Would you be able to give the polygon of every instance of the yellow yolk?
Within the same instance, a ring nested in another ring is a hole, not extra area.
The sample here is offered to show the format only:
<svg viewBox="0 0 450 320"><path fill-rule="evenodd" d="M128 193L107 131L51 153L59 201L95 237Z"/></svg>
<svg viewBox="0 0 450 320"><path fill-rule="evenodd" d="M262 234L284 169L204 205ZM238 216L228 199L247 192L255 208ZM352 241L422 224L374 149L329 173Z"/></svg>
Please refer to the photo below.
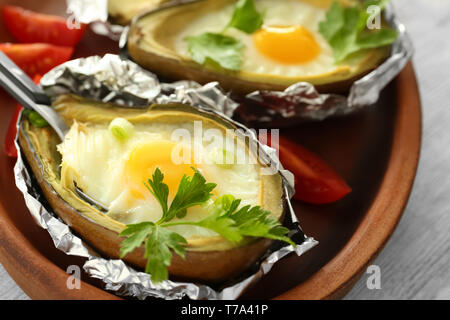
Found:
<svg viewBox="0 0 450 320"><path fill-rule="evenodd" d="M172 153L177 143L170 141L154 141L137 146L131 153L125 165L125 175L126 183L132 195L137 198L145 198L149 193L144 184L153 174L155 169L159 168L164 175L164 183L168 185L171 198L175 195L181 179L183 175L192 176L194 173L192 169L192 156L189 155L190 159L187 164L183 163L174 163L179 161L172 158Z"/></svg>
<svg viewBox="0 0 450 320"><path fill-rule="evenodd" d="M305 28L301 26L268 26L256 31L253 37L254 43L259 52L271 59L284 64L297 64L306 63L316 58L320 52L320 47L314 38L314 36Z"/></svg>

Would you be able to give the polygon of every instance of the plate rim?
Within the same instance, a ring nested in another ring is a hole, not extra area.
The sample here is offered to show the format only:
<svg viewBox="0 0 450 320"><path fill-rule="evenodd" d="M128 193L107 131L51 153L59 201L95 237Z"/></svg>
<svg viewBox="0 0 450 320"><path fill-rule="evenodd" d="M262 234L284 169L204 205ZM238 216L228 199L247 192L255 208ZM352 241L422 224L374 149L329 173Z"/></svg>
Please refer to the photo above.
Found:
<svg viewBox="0 0 450 320"><path fill-rule="evenodd" d="M409 199L416 174L420 156L422 133L422 112L420 96L417 81L412 62L409 62L395 80L397 99L397 110L389 159L381 184L372 204L352 236L343 248L324 266L305 281L274 298L276 299L289 300L303 299L308 300L342 298L351 289L367 268L383 249L397 226ZM0 201L0 261L5 269L14 280L31 299L71 299L114 300L122 298L83 281L80 290L69 290L66 285L68 274L36 249L17 228L8 216L2 203ZM29 274L31 269L36 274L31 282L22 275ZM22 251L16 252L19 245ZM38 280L38 286L32 282ZM395 188L395 196L391 191Z"/></svg>
<svg viewBox="0 0 450 320"><path fill-rule="evenodd" d="M346 244L328 263L302 283L286 291L275 298L281 300L288 300L300 298L307 300L330 299L341 299L347 294L361 277L368 266L374 261L384 248L398 225L409 200L411 192L415 179L419 162L422 142L422 105L416 75L411 60L395 79L397 101L396 105L397 109L394 125L394 131L388 164L378 191L370 207L352 236ZM384 229L374 227L380 225Z"/></svg>

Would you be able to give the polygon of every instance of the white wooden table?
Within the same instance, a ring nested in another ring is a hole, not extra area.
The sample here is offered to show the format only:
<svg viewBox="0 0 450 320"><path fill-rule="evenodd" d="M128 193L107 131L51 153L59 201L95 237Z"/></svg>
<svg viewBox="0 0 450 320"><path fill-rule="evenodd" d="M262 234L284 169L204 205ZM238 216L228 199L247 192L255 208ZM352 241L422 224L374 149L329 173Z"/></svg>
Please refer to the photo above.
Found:
<svg viewBox="0 0 450 320"><path fill-rule="evenodd" d="M348 299L450 299L450 148L450 110L450 44L449 40L450 26L450 0L394 0L393 2L400 18L406 25L413 40L415 48L414 65L418 78L422 101L424 126L421 157L417 176L409 203L402 219L391 239L374 264L381 268L381 290L368 290L366 283L368 275L364 276L347 296Z"/></svg>
<svg viewBox="0 0 450 320"><path fill-rule="evenodd" d="M407 26L414 43L416 51L414 59L414 65L418 76L423 105L424 127L422 153L418 173L409 203L402 219L393 236L374 264L381 268L381 289L369 290L366 283L369 275L364 275L351 292L347 295L346 299L419 299L450 298L450 149L446 151L450 144L450 41L448 41L450 32L450 0L392 0L400 18ZM0 266L0 299L29 299L26 295Z"/></svg>

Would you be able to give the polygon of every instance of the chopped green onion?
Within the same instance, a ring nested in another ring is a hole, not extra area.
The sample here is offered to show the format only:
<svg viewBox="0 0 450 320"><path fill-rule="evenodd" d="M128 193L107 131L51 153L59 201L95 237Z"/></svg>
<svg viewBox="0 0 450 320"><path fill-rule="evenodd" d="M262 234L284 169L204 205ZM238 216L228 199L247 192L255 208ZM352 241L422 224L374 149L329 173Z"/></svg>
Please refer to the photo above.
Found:
<svg viewBox="0 0 450 320"><path fill-rule="evenodd" d="M236 162L236 157L234 153L225 149L224 149L217 148L213 149L209 155L212 162L217 165L221 167L226 168L228 169L233 167L233 166Z"/></svg>
<svg viewBox="0 0 450 320"><path fill-rule="evenodd" d="M120 140L125 140L129 138L133 135L134 131L134 126L127 120L123 118L116 118L109 124L109 129L114 136L115 137Z"/></svg>
<svg viewBox="0 0 450 320"><path fill-rule="evenodd" d="M227 194L220 197L215 200L214 203L215 206L223 206L221 207L225 210L229 210L231 207L234 201L236 200L234 196L230 195Z"/></svg>
<svg viewBox="0 0 450 320"><path fill-rule="evenodd" d="M48 123L40 114L33 110L24 110L23 113L34 126L40 128L45 127L49 125Z"/></svg>

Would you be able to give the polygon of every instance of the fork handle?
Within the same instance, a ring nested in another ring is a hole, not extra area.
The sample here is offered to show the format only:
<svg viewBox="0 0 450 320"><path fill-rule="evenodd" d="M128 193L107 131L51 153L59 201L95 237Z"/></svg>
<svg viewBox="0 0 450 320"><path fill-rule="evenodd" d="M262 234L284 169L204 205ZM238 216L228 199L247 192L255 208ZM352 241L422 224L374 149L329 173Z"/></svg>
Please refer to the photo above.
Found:
<svg viewBox="0 0 450 320"><path fill-rule="evenodd" d="M0 85L9 93L25 108L34 110L40 114L49 124L55 131L60 138L64 141L64 137L68 130L68 128L61 118L59 116L52 108L46 105L39 104L32 100L27 94L22 91L22 87L18 87L17 82L12 81L8 76L0 72Z"/></svg>
<svg viewBox="0 0 450 320"><path fill-rule="evenodd" d="M33 101L38 104L50 105L50 101L48 97L42 89L42 88L36 85L10 58L0 51L0 72L4 74L11 81L16 84L17 87Z"/></svg>

